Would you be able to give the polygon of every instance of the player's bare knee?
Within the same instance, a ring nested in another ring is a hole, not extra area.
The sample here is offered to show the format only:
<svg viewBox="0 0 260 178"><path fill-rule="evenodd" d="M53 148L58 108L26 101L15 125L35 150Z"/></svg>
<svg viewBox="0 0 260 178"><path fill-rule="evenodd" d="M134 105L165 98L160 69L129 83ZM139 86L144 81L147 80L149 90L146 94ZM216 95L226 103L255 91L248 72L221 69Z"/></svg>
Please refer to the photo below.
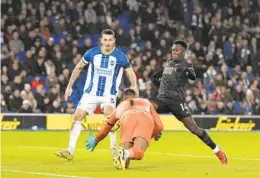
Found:
<svg viewBox="0 0 260 178"><path fill-rule="evenodd" d="M73 120L76 121L82 121L85 116L86 115L77 114L79 115L74 115L74 116Z"/></svg>
<svg viewBox="0 0 260 178"><path fill-rule="evenodd" d="M76 111L73 118L74 121L82 121L85 116L89 114L88 113L82 110L76 110Z"/></svg>

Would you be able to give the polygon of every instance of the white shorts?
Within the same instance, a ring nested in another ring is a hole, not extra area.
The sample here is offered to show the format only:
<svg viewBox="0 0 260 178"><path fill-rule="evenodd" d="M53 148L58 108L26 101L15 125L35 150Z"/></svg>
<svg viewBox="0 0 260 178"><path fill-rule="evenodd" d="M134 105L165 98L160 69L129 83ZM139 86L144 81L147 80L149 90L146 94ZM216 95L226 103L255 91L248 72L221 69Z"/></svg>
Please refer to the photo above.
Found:
<svg viewBox="0 0 260 178"><path fill-rule="evenodd" d="M79 108L85 111L89 114L93 114L96 108L100 105L101 109L108 105L113 107L116 108L116 96L113 95L109 96L96 96L90 95L87 93L85 93L81 98L77 106L77 108Z"/></svg>

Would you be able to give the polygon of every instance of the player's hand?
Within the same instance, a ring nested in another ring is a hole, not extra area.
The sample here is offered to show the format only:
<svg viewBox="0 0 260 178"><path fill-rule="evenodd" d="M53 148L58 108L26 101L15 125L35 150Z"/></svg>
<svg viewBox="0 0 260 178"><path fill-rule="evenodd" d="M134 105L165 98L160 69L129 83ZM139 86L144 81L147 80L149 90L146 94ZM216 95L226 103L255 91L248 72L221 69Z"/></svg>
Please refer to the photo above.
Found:
<svg viewBox="0 0 260 178"><path fill-rule="evenodd" d="M137 98L139 95L139 91L137 87L136 86L132 87L134 86L130 86L130 89L133 89L135 91Z"/></svg>
<svg viewBox="0 0 260 178"><path fill-rule="evenodd" d="M95 138L95 136L91 133L89 133L89 138L90 139L86 140L86 149L89 150L93 152L98 143Z"/></svg>
<svg viewBox="0 0 260 178"><path fill-rule="evenodd" d="M161 139L162 132L160 132L155 136L154 140L157 141L159 141L160 137Z"/></svg>
<svg viewBox="0 0 260 178"><path fill-rule="evenodd" d="M67 101L69 96L72 94L73 90L71 87L67 87L64 95L64 100Z"/></svg>

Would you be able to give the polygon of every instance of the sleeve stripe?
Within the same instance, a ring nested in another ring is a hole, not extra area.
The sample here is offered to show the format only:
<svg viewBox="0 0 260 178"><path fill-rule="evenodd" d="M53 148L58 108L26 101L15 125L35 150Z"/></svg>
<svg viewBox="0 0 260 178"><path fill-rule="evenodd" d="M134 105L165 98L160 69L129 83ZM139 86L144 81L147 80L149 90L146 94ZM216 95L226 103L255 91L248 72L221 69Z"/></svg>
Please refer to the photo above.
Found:
<svg viewBox="0 0 260 178"><path fill-rule="evenodd" d="M107 123L108 125L112 127L114 126L114 125L108 122Z"/></svg>
<svg viewBox="0 0 260 178"><path fill-rule="evenodd" d="M131 67L131 65L129 61L124 67L124 69Z"/></svg>
<svg viewBox="0 0 260 178"><path fill-rule="evenodd" d="M85 60L83 56L82 58L81 58L84 63L87 64L88 64L88 61Z"/></svg>

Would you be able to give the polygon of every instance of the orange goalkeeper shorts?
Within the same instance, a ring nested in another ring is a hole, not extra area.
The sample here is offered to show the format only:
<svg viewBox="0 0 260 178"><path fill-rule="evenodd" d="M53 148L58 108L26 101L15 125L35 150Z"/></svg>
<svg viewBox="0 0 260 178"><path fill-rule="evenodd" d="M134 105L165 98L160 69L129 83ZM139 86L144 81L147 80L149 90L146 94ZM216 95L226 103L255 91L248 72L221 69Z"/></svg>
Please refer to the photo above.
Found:
<svg viewBox="0 0 260 178"><path fill-rule="evenodd" d="M148 143L149 145L154 128L154 122L152 117L149 113L143 112L131 112L133 113L129 113L122 118L120 122L121 123L121 127L120 142L122 143L129 142L133 142L135 137L141 137L145 139Z"/></svg>

